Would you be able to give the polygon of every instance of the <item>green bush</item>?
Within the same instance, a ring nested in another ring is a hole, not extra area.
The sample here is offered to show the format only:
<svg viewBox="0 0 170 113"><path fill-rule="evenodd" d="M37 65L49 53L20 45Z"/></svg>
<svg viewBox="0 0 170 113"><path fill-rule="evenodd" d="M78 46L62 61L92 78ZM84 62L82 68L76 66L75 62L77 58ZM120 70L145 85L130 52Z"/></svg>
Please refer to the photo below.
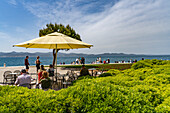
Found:
<svg viewBox="0 0 170 113"><path fill-rule="evenodd" d="M136 69L148 67L152 68L152 64L150 64L146 62L142 61L137 61L139 62L134 63L131 68Z"/></svg>
<svg viewBox="0 0 170 113"><path fill-rule="evenodd" d="M110 73L114 76L117 75L121 73L119 70L115 69L111 69L107 72Z"/></svg>
<svg viewBox="0 0 170 113"><path fill-rule="evenodd" d="M138 62L133 64L132 67L134 69L144 68L147 67L152 68L154 64L155 65L162 65L169 64L170 62L170 61L160 60L156 59L152 59L152 60L147 59L145 60L138 61Z"/></svg>
<svg viewBox="0 0 170 113"><path fill-rule="evenodd" d="M120 72L119 70L115 69L111 69L105 73L103 73L100 75L98 76L101 77L114 76L118 75Z"/></svg>
<svg viewBox="0 0 170 113"><path fill-rule="evenodd" d="M110 113L111 112L125 112L129 113L133 112L138 113L143 112L160 113L170 112L170 65L168 61L165 61L164 66L162 63L161 65L154 61L154 63L150 60L146 60L146 64L152 65L150 67L146 66L138 69L134 69L134 68L122 71L114 70L107 71L107 75L109 72L111 76L103 77L99 77L95 78L90 76L81 77L71 86L65 89L62 89L58 91L51 90L45 91L38 89L30 89L22 87L6 86L0 86L0 113L13 112L22 112L26 113L35 112L43 113L54 112L73 112L71 113L78 112L76 113L84 112L95 113L106 112Z"/></svg>
<svg viewBox="0 0 170 113"><path fill-rule="evenodd" d="M99 77L103 77L112 76L112 74L107 72L105 73L103 73L98 76Z"/></svg>

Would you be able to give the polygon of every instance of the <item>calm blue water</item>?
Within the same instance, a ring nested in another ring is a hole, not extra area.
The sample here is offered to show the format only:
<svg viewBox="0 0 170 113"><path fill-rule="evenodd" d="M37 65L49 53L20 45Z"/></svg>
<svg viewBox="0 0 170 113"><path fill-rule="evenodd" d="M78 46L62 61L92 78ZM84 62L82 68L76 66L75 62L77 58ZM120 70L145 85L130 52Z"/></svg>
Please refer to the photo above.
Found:
<svg viewBox="0 0 170 113"><path fill-rule="evenodd" d="M109 58L111 63L114 63L116 61L120 61L125 60L123 61L128 62L131 58L132 60L137 59L137 61L141 60L142 58L147 59L155 59L170 60L170 55L154 55L150 56L152 55L145 56L147 55L143 56L145 55L141 56L143 55L139 55L135 56L112 56L102 57L102 60L107 60L105 59ZM4 63L6 63L6 66L24 66L24 61L25 57L0 57L0 67L3 67ZM69 64L74 61L75 61L76 57L58 57L57 60L58 65L61 61L61 63L64 62L67 64ZM42 65L47 65L52 64L53 58L51 57L41 57L40 55L40 60ZM96 60L96 56L87 56L89 57L85 57L85 63L88 64L89 64L95 61ZM29 57L29 61L30 65L35 65L35 63L36 57Z"/></svg>

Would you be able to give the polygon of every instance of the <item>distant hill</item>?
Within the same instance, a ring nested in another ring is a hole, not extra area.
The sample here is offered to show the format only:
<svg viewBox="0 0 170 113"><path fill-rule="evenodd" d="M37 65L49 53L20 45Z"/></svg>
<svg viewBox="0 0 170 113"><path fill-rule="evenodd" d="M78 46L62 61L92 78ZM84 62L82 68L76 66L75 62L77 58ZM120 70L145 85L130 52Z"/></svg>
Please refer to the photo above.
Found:
<svg viewBox="0 0 170 113"><path fill-rule="evenodd" d="M52 57L52 52L43 53L39 52L32 53L26 52L17 52L13 51L13 52L4 53L6 52L0 52L0 57L23 57L27 56L32 57L40 56L43 57ZM110 53L96 54L90 54L76 53L60 53L60 51L57 55L59 56L57 57L79 57L94 56L98 57L101 56L127 56L131 55L129 56L133 56L136 54L131 54L117 53Z"/></svg>

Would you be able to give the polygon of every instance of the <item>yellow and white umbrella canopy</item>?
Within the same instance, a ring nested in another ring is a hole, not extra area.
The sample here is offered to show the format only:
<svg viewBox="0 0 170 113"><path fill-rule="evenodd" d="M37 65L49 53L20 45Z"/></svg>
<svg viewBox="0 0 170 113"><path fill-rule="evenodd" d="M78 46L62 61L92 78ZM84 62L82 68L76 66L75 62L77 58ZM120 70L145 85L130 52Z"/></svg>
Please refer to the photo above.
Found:
<svg viewBox="0 0 170 113"><path fill-rule="evenodd" d="M72 49L85 48L89 48L93 46L94 45L88 44L83 42L72 38L63 34L56 32L49 34L48 35L37 38L21 43L14 45L13 46L19 47L32 48L36 48L51 49ZM56 67L57 65L57 53L56 55Z"/></svg>
<svg viewBox="0 0 170 113"><path fill-rule="evenodd" d="M85 43L81 41L77 40L63 34L56 32L49 34L48 35L33 39L19 44L13 45L19 47L32 48L36 48L51 49L72 49L85 48L89 48L93 46L90 44Z"/></svg>

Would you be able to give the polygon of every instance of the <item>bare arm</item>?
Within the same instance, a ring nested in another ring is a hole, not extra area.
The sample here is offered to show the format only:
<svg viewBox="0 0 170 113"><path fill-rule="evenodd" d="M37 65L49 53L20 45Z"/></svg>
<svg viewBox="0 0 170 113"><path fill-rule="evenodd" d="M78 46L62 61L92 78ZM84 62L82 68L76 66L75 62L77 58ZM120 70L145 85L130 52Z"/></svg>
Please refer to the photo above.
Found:
<svg viewBox="0 0 170 113"><path fill-rule="evenodd" d="M19 79L17 77L17 80L15 81L15 85L16 87L19 83Z"/></svg>

